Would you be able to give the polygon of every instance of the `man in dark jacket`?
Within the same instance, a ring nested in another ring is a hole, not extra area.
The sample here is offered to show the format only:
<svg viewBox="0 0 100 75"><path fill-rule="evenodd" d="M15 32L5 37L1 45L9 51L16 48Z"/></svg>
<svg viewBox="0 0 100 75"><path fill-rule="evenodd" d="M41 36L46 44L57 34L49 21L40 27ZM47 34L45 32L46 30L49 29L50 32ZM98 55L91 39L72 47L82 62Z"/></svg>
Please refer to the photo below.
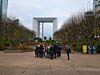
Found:
<svg viewBox="0 0 100 75"><path fill-rule="evenodd" d="M54 54L53 45L51 45L50 48L50 59L53 59Z"/></svg>
<svg viewBox="0 0 100 75"><path fill-rule="evenodd" d="M61 51L62 47L60 43L58 43L57 46L57 57L61 57Z"/></svg>
<svg viewBox="0 0 100 75"><path fill-rule="evenodd" d="M39 53L38 55L39 48L37 44L36 46L35 53L35 57L38 57Z"/></svg>
<svg viewBox="0 0 100 75"><path fill-rule="evenodd" d="M70 52L70 46L71 45L67 44L66 47L67 58L69 58L66 60L70 60L69 54Z"/></svg>

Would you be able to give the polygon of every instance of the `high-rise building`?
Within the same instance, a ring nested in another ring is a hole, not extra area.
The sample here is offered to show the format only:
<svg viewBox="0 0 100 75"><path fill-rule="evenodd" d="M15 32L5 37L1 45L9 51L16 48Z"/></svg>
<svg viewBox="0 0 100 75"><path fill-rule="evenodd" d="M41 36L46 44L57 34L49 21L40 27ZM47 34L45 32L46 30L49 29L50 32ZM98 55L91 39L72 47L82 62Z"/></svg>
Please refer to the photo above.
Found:
<svg viewBox="0 0 100 75"><path fill-rule="evenodd" d="M94 11L95 15L95 25L96 29L95 27L96 31L96 34L94 35L98 35L97 32L98 31L100 30L100 0L93 0Z"/></svg>
<svg viewBox="0 0 100 75"><path fill-rule="evenodd" d="M8 4L8 0L0 0L0 21L5 21L7 18L7 12Z"/></svg>
<svg viewBox="0 0 100 75"><path fill-rule="evenodd" d="M98 17L100 16L100 0L93 0L93 6L94 12L97 18Z"/></svg>

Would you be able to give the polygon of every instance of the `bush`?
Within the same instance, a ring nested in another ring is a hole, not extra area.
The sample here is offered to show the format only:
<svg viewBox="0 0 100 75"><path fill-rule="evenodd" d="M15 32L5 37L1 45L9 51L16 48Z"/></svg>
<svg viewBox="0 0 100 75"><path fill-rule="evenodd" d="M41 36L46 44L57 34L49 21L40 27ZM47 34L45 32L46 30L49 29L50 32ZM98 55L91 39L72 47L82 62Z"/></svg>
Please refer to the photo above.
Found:
<svg viewBox="0 0 100 75"><path fill-rule="evenodd" d="M82 49L78 46L80 45L75 45L74 48L74 50L80 52L81 50Z"/></svg>
<svg viewBox="0 0 100 75"><path fill-rule="evenodd" d="M5 45L1 43L0 44L0 49L1 51L5 49Z"/></svg>
<svg viewBox="0 0 100 75"><path fill-rule="evenodd" d="M74 45L74 50L80 52L82 52L82 45L79 43L75 44Z"/></svg>
<svg viewBox="0 0 100 75"><path fill-rule="evenodd" d="M0 42L0 50L5 50L7 46L11 45L10 44L10 42Z"/></svg>
<svg viewBox="0 0 100 75"><path fill-rule="evenodd" d="M100 53L100 41L96 41L96 44L97 52Z"/></svg>
<svg viewBox="0 0 100 75"><path fill-rule="evenodd" d="M47 40L43 42L47 45L51 44L55 44L57 42L54 40Z"/></svg>
<svg viewBox="0 0 100 75"><path fill-rule="evenodd" d="M43 42L43 39L42 39L38 37L37 37L33 39L33 42Z"/></svg>

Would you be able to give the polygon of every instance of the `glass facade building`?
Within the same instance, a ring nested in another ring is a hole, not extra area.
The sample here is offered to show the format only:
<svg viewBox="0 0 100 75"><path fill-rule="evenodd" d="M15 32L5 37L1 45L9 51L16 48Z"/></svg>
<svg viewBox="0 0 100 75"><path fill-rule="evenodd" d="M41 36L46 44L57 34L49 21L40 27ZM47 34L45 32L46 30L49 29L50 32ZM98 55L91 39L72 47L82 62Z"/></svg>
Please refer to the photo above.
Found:
<svg viewBox="0 0 100 75"><path fill-rule="evenodd" d="M93 4L94 12L96 16L100 16L100 0L93 0Z"/></svg>
<svg viewBox="0 0 100 75"><path fill-rule="evenodd" d="M8 0L0 0L0 21L5 21L7 18L7 12L8 4Z"/></svg>

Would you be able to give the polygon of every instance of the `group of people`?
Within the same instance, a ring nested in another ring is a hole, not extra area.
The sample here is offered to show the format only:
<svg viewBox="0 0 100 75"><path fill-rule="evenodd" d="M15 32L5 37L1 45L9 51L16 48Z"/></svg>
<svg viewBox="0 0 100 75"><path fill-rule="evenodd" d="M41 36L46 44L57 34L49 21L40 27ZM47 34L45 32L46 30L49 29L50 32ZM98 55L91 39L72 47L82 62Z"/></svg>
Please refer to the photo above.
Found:
<svg viewBox="0 0 100 75"><path fill-rule="evenodd" d="M51 45L38 44L35 46L35 57L38 58L43 58L44 57L52 59L51 60L56 58L60 58L61 56L62 45L59 43L57 44L49 44ZM66 44L66 48L65 48L67 56L67 60L70 60L69 54L70 52L70 45Z"/></svg>
<svg viewBox="0 0 100 75"><path fill-rule="evenodd" d="M47 45L41 44L39 44L34 47L36 47L35 50L35 57L39 58L37 57L42 58L44 57L52 59L59 57L61 57L61 50L62 48L61 44L56 44L52 45L54 44Z"/></svg>
<svg viewBox="0 0 100 75"><path fill-rule="evenodd" d="M44 57L52 59L59 58L61 57L62 44L60 43L54 44L44 45L43 43L41 44L37 44L35 47L35 57L39 58L43 58ZM73 50L72 48L74 48L69 44L67 43L65 46L65 48L67 60L70 60L70 54L69 56L70 52L74 51ZM96 47L94 45L90 45L88 46L87 47L87 53L90 54L96 54Z"/></svg>

